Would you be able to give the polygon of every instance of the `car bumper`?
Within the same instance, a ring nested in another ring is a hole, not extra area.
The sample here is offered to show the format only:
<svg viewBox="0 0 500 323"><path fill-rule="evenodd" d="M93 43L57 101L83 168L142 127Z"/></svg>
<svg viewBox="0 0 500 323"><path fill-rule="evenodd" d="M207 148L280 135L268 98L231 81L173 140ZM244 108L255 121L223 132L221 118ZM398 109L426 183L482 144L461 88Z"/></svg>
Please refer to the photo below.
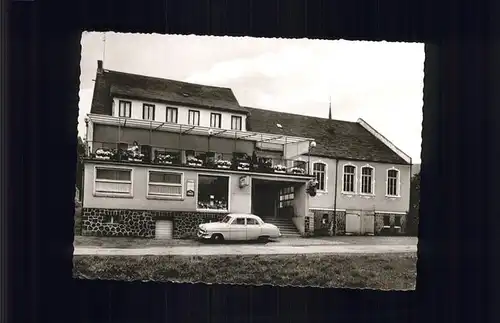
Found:
<svg viewBox="0 0 500 323"><path fill-rule="evenodd" d="M197 237L200 239L208 239L212 236L209 233L201 231L200 229L197 233Z"/></svg>

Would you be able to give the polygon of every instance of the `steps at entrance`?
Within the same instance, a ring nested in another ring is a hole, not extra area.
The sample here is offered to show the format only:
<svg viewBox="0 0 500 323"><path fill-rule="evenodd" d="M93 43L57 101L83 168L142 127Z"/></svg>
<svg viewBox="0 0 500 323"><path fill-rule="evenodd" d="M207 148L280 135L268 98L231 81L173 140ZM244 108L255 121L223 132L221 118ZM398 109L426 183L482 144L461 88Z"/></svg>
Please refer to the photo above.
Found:
<svg viewBox="0 0 500 323"><path fill-rule="evenodd" d="M276 218L270 217L268 218L262 218L262 220L266 223L274 224L275 225L279 228L282 235L282 236L289 237L299 237L301 236L299 232L291 219L283 218Z"/></svg>

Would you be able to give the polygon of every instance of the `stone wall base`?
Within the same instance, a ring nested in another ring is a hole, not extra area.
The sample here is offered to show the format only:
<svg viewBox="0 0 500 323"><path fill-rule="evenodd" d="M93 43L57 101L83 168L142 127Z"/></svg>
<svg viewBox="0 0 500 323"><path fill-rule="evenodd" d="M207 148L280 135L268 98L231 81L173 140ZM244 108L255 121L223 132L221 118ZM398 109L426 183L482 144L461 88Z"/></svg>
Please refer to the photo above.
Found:
<svg viewBox="0 0 500 323"><path fill-rule="evenodd" d="M345 234L345 227L346 211L332 211L314 210L314 236L336 236ZM324 217L326 221L323 221Z"/></svg>
<svg viewBox="0 0 500 323"><path fill-rule="evenodd" d="M82 234L89 236L131 237L148 238L155 238L156 221L161 220L169 220L173 221L173 238L195 238L199 224L221 220L227 213L213 213L193 212L171 211L134 210L118 209L83 208L82 213Z"/></svg>
<svg viewBox="0 0 500 323"><path fill-rule="evenodd" d="M374 231L375 235L387 236L394 235L404 235L406 232L406 214L381 213L375 212L375 229ZM401 226L400 230L396 230L394 227L396 217L400 217L401 222ZM389 217L389 226L392 228L384 228L384 217Z"/></svg>

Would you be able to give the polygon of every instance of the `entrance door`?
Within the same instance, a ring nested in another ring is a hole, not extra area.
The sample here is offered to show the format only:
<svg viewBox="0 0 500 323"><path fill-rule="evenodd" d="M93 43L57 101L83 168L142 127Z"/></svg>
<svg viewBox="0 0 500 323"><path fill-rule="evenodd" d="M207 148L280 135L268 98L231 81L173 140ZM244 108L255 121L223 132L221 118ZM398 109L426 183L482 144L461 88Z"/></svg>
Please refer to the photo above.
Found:
<svg viewBox="0 0 500 323"><path fill-rule="evenodd" d="M254 185L254 190L252 195L252 199L253 213L263 218L275 217L276 215L277 190L272 183L264 183L260 182Z"/></svg>

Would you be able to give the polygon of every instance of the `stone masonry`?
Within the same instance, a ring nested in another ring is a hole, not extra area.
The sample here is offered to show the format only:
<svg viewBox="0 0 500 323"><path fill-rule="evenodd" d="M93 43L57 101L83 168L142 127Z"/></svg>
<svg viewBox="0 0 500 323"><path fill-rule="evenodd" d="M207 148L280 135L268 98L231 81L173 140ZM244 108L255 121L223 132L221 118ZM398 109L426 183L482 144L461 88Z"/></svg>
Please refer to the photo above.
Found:
<svg viewBox="0 0 500 323"><path fill-rule="evenodd" d="M137 237L146 238L155 238L156 221L161 220L169 220L173 221L173 238L192 238L196 237L198 225L202 223L218 221L227 214L219 213L186 212L166 211L134 210L117 209L84 208L82 212L82 234L89 236Z"/></svg>
<svg viewBox="0 0 500 323"><path fill-rule="evenodd" d="M332 211L314 210L314 223L315 221L314 230L314 236L322 236L345 235L345 219L346 211ZM323 223L323 218L326 213L327 219L326 223ZM332 223L335 219L336 223Z"/></svg>
<svg viewBox="0 0 500 323"><path fill-rule="evenodd" d="M395 223L395 218L400 216L401 220L401 233L405 233L406 231L406 215L402 214L379 213L375 213L375 235L382 235L386 234L382 231L384 224L384 218L385 216L389 216L390 226L393 226Z"/></svg>

